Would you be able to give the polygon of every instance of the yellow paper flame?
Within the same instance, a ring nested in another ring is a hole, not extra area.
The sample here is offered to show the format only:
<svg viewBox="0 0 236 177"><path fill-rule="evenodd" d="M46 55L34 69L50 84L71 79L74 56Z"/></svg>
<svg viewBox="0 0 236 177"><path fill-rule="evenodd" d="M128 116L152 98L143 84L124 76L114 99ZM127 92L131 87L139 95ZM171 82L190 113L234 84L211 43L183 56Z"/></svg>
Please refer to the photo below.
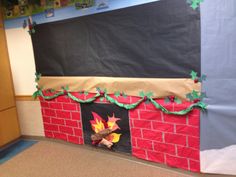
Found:
<svg viewBox="0 0 236 177"><path fill-rule="evenodd" d="M105 129L103 122L100 120L96 119L96 124L92 124L92 125L94 128L95 133L99 133L98 132Z"/></svg>
<svg viewBox="0 0 236 177"><path fill-rule="evenodd" d="M119 142L121 134L113 133L109 135L113 137L111 138L113 143L115 143Z"/></svg>

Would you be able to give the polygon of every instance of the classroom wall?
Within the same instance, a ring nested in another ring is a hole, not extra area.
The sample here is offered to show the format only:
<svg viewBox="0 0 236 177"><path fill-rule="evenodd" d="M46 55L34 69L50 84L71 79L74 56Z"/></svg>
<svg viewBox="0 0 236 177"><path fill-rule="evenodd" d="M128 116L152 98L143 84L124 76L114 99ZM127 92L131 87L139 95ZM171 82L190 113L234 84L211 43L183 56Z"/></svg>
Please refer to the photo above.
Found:
<svg viewBox="0 0 236 177"><path fill-rule="evenodd" d="M27 31L22 28L15 28L11 29L5 29L6 35L8 48L11 67L12 73L15 92L17 102L16 106L17 106L18 117L20 125L21 133L22 135L35 136L44 136L42 123L42 119L40 111L39 101L27 101L31 100L31 96L35 89L35 84L34 80L35 68L34 58L32 46L31 38Z"/></svg>
<svg viewBox="0 0 236 177"><path fill-rule="evenodd" d="M44 133L42 120L41 109L39 101L17 101L16 103L18 112L21 134L31 136L44 136Z"/></svg>
<svg viewBox="0 0 236 177"><path fill-rule="evenodd" d="M15 95L30 95L34 92L35 88L34 78L35 68L34 58L32 45L31 38L27 31L22 28L14 28L12 29L5 29L6 33L8 48L12 73L15 89Z"/></svg>

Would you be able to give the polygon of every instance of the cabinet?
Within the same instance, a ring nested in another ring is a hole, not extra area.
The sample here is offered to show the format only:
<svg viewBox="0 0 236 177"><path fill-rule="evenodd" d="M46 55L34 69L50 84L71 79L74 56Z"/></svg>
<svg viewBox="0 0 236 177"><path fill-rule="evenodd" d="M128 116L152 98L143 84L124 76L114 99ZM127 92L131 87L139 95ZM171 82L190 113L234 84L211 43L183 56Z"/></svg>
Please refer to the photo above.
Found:
<svg viewBox="0 0 236 177"><path fill-rule="evenodd" d="M10 67L8 58L8 54L6 46L5 32L3 28L0 27L0 110L2 110L15 106L14 94L13 90L12 81L10 70Z"/></svg>
<svg viewBox="0 0 236 177"><path fill-rule="evenodd" d="M0 147L14 140L20 136L19 127L18 123L17 116L16 108L15 107L2 111L0 111Z"/></svg>
<svg viewBox="0 0 236 177"><path fill-rule="evenodd" d="M20 136L19 124L18 123L16 107L14 95L13 84L11 74L10 66L7 47L6 41L5 30L4 32L3 21L1 17L0 16L0 147L16 139ZM1 12L0 15L1 16Z"/></svg>

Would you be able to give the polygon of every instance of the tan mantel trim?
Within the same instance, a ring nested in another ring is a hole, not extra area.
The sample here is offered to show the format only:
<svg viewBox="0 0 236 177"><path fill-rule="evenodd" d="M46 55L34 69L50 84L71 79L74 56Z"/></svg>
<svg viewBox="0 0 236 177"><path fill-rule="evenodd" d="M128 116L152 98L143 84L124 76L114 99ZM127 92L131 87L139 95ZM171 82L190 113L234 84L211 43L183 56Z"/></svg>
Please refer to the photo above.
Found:
<svg viewBox="0 0 236 177"><path fill-rule="evenodd" d="M201 89L201 83L194 83L192 79L186 78L180 78L176 79L170 78L132 78L110 77L47 77L45 76L40 78L39 85L41 87L44 89L50 89L61 90L61 87L68 85L69 87L69 91L73 92L82 91L87 91L93 93L97 92L96 91L97 86L102 89L106 88L108 93L111 94L117 91L122 91L131 96L139 96L140 91L148 92L153 91L154 97L161 98L172 95L175 95L181 99L185 99L187 93L189 93L193 90L200 91Z"/></svg>

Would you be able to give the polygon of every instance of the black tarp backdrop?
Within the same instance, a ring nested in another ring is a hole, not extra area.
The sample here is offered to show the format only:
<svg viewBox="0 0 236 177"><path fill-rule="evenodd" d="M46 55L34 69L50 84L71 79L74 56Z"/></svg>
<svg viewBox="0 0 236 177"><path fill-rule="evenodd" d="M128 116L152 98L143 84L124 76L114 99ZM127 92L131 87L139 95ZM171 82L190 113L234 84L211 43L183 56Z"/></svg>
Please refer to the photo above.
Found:
<svg viewBox="0 0 236 177"><path fill-rule="evenodd" d="M155 2L112 11L50 23L42 24L36 26L36 33L32 37L36 66L36 70L44 76L97 76L120 77L160 78L189 78L190 71L194 70L200 73L200 14L198 10L193 10L186 2L186 0L163 0Z"/></svg>
<svg viewBox="0 0 236 177"><path fill-rule="evenodd" d="M90 120L93 120L92 112L96 113L102 118L106 121L108 120L108 116L112 117L114 113L115 117L122 119L116 122L120 128L120 130L116 130L115 132L120 134L121 133L120 141L119 142L114 144L114 148L112 148L116 151L119 151L127 153L131 153L131 147L130 134L129 123L128 110L119 107L113 104L102 104L95 103L91 104L81 104L82 120L83 129L84 139L85 144L91 144L91 135L95 133L94 132L91 127Z"/></svg>

